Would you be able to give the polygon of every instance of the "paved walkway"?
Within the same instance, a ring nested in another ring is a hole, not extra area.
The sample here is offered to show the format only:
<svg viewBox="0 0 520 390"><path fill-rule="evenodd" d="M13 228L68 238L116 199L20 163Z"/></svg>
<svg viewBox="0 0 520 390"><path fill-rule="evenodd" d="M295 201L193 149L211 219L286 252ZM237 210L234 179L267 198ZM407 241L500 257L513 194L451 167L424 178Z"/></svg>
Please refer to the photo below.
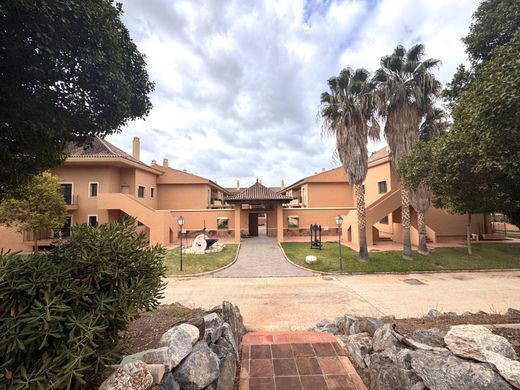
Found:
<svg viewBox="0 0 520 390"><path fill-rule="evenodd" d="M273 277L296 276L309 276L313 274L309 271L303 270L290 264L285 258L275 238L264 236L242 239L239 253L237 261L230 267L222 271L213 274L214 277Z"/></svg>
<svg viewBox="0 0 520 390"><path fill-rule="evenodd" d="M365 386L352 365L343 347L336 341L335 337L327 333L309 332L262 332L245 334L243 341L239 390L366 390Z"/></svg>
<svg viewBox="0 0 520 390"><path fill-rule="evenodd" d="M243 315L246 327L250 330L306 330L320 320L326 318L331 320L343 313L349 313L361 315L383 315L392 314L399 318L425 315L431 307L443 311L454 311L460 313L467 311L505 312L509 306L519 308L520 296L520 271L506 271L504 272L470 272L415 274L295 277L281 278L169 278L163 303L180 302L188 306L210 309L224 300L228 300L238 305ZM423 284L410 284L410 279L415 279Z"/></svg>

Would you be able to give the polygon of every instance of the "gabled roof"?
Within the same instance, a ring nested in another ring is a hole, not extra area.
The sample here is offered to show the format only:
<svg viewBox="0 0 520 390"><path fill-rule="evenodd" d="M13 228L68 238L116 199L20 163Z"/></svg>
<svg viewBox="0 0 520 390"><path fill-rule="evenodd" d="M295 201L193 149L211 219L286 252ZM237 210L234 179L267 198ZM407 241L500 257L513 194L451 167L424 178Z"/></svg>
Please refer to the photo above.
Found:
<svg viewBox="0 0 520 390"><path fill-rule="evenodd" d="M89 160L95 161L100 160L106 161L106 159L112 159L126 162L133 166L137 165L156 174L161 174L156 170L125 152L101 137L96 136L93 140L90 146L87 147L70 144L67 149L68 156L66 162L75 162Z"/></svg>
<svg viewBox="0 0 520 390"><path fill-rule="evenodd" d="M294 198L290 196L285 196L279 193L273 191L267 187L266 187L257 181L255 184L248 188L244 189L237 193L233 195L226 197L225 201L229 203L239 203L260 202L276 201L289 202Z"/></svg>
<svg viewBox="0 0 520 390"><path fill-rule="evenodd" d="M152 162L152 168L154 168L164 173L158 177L157 182L158 185L167 184L207 184L211 186L220 190L226 194L228 193L228 190L222 187L213 181L209 179L190 173L184 171L169 167L165 167Z"/></svg>

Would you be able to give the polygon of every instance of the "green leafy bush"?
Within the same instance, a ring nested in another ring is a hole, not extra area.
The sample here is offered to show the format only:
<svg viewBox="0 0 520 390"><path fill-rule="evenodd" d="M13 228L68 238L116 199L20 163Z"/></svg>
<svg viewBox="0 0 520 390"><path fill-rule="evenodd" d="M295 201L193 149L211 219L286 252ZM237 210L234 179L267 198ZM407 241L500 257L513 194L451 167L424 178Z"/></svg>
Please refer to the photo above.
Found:
<svg viewBox="0 0 520 390"><path fill-rule="evenodd" d="M112 364L121 344L121 331L126 330L129 322L138 317L139 312L157 307L164 288L162 278L166 272L163 263L164 249L159 246L148 247L144 234L135 232L132 219L122 222L91 227L86 225L75 226L70 240L46 253L39 253L28 256L12 253L0 255L0 388L27 389L46 389L77 388L95 375L107 364Z"/></svg>

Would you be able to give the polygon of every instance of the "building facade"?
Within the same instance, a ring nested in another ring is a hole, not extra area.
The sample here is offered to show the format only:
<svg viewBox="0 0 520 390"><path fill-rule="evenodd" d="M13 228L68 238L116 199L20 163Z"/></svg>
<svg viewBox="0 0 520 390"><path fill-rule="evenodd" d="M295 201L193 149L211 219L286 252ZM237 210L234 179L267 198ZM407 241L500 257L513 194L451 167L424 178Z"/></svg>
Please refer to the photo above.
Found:
<svg viewBox="0 0 520 390"><path fill-rule="evenodd" d="M357 245L357 213L352 185L348 183L342 167L320 172L286 186L268 188L258 181L250 187L227 189L208 179L170 167L167 158L159 165L155 160L149 165L140 161L140 141L134 137L132 155L97 137L90 148L73 147L64 164L51 170L59 179L67 206L67 220L63 229L56 231L47 230L34 233L21 234L14 228L0 227L0 248L27 251L32 250L33 234L37 234L38 245L47 246L59 235L67 236L74 224L87 223L91 225L116 221L128 214L137 220L137 228L145 232L151 244L169 245L178 243L181 232L176 219L182 215L185 221L182 231L183 236L192 237L202 232L228 242L240 242L241 237L263 234L274 237L279 241L299 240L310 235L310 224L321 224L324 239L337 239L339 231L334 218L340 214L344 220L341 232L344 241ZM391 168L388 150L383 149L370 156L366 182L367 238L369 245L385 240L401 242L399 179ZM450 214L443 210L431 208L426 215L427 234L431 243L464 238L466 228L464 216ZM475 215L473 219L472 232L478 234L489 232L489 219L484 215ZM412 244L418 243L417 218L412 209Z"/></svg>

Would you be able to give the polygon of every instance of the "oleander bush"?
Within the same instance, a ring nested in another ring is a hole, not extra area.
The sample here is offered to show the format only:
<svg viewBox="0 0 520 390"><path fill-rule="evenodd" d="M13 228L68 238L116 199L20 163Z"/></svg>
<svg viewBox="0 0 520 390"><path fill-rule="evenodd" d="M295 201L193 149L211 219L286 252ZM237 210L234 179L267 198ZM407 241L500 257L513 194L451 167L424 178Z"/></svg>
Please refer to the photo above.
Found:
<svg viewBox="0 0 520 390"><path fill-rule="evenodd" d="M135 232L133 220L121 222L96 226L78 225L74 227L70 239L47 252L24 256L17 253L0 254L0 388L25 389L48 389L79 388L103 369L106 364L112 364L121 346L121 334L141 311L156 308L164 288L162 280L166 270L163 265L164 249L159 246L148 247L144 234Z"/></svg>

